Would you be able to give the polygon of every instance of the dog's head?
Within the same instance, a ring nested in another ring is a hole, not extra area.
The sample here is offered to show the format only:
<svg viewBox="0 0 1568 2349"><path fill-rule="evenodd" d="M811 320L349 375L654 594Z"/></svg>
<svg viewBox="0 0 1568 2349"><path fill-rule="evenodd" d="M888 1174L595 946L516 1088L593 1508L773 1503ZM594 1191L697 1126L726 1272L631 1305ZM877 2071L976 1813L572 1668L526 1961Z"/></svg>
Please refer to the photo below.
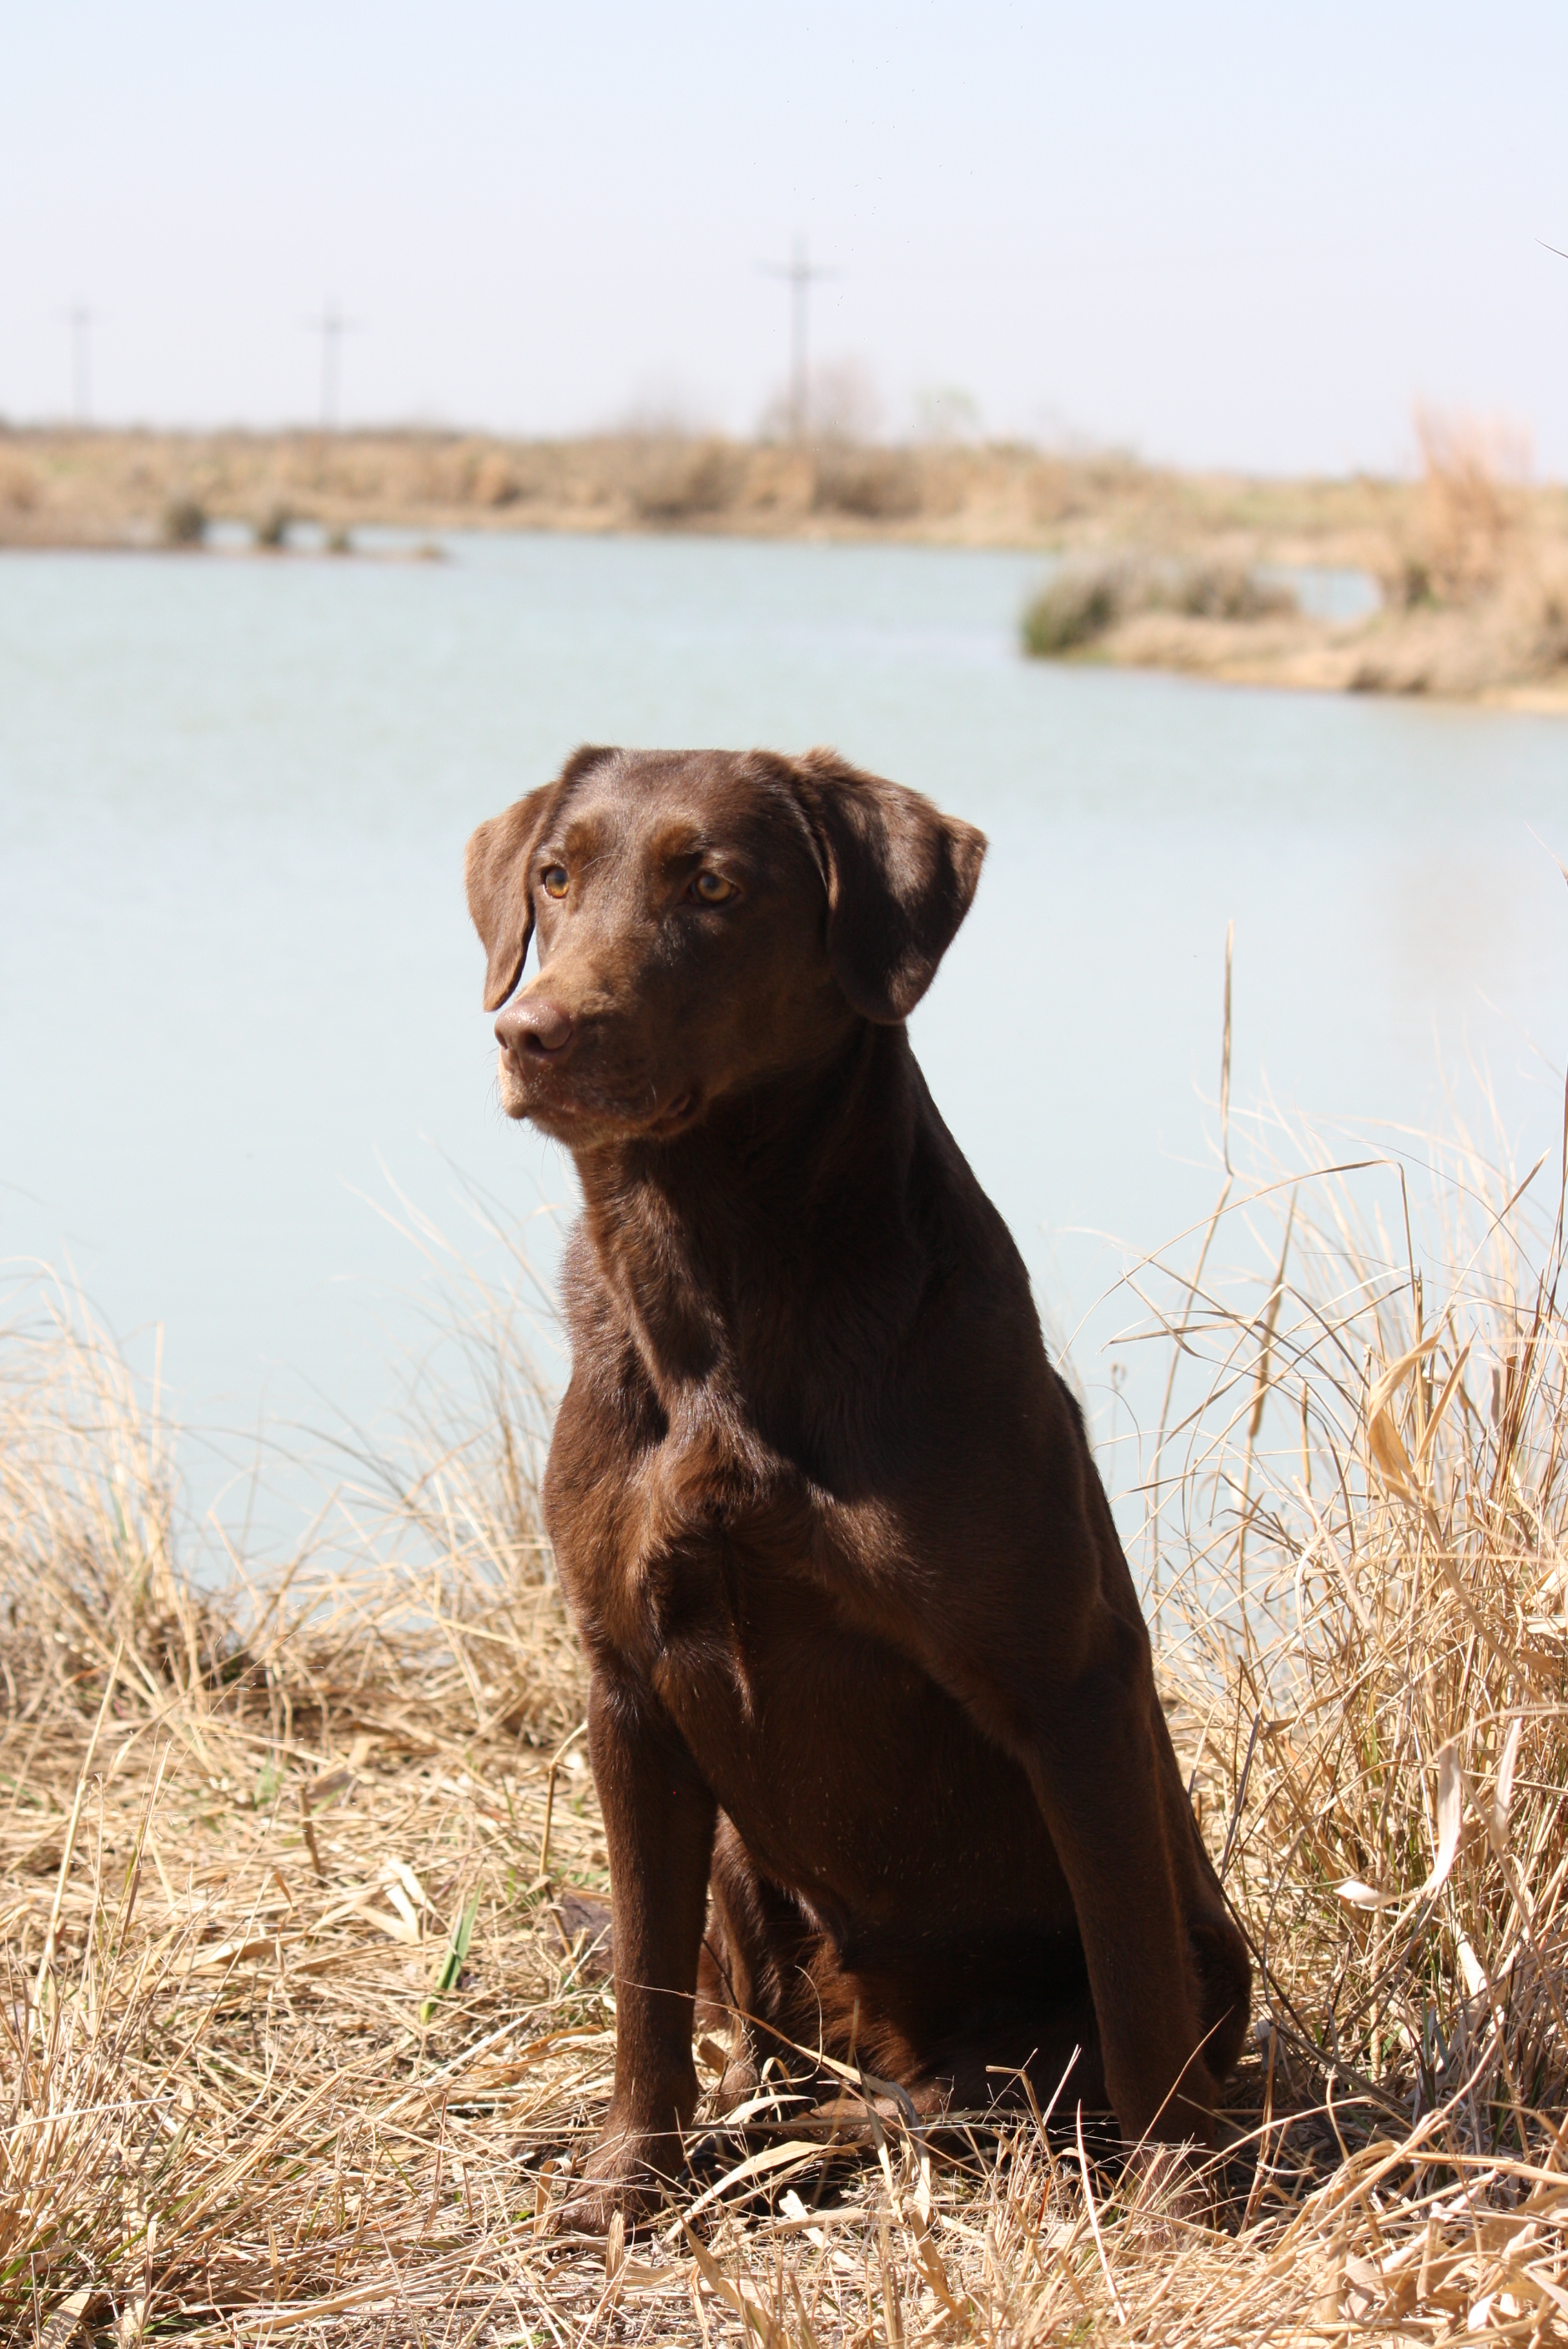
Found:
<svg viewBox="0 0 1568 2349"><path fill-rule="evenodd" d="M901 1023L921 999L972 900L985 845L983 835L912 791L856 771L824 750L796 760L763 753L652 752L582 749L555 779L480 827L468 843L468 903L489 958L483 1004L496 1010L502 1107L578 1147L625 1135L673 1136L696 1122L716 1100L831 1055L854 1022ZM518 989L529 942L537 934L538 973Z"/></svg>

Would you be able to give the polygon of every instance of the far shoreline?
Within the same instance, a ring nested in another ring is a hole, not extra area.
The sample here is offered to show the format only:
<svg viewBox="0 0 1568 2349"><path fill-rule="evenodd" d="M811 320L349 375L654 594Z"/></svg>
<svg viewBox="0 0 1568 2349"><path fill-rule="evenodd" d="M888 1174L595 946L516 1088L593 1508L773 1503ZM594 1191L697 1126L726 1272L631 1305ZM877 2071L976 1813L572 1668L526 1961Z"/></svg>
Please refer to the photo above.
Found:
<svg viewBox="0 0 1568 2349"><path fill-rule="evenodd" d="M1235 560L1374 569L1418 492L1416 483L1361 477L1302 480L1157 469L1119 454L1064 455L1011 443L897 446L832 440L796 443L632 432L539 441L439 430L191 431L0 425L0 546L157 543L179 506L258 531L278 519L336 527L641 533L966 546L1059 554L1118 545L1222 545ZM1530 492L1568 533L1568 490Z"/></svg>
<svg viewBox="0 0 1568 2349"><path fill-rule="evenodd" d="M1554 714L1568 712L1568 487L1498 481L1480 450L1451 437L1428 445L1422 479L1269 477L1158 469L1117 453L1059 454L1014 443L898 446L826 439L804 443L630 432L542 441L439 429L206 430L0 426L0 551L208 553L281 560L300 528L322 534L311 557L413 561L455 533L664 536L1037 554L1104 580L1176 568L1233 584L1262 573L1318 568L1363 572L1380 586L1383 608L1353 624L1261 608L1233 593L1179 609L1118 608L1088 641L1026 645L1046 657L1163 670L1253 687L1408 695ZM356 548L356 531L399 530L426 543L394 552ZM249 533L250 545L209 547L212 529Z"/></svg>

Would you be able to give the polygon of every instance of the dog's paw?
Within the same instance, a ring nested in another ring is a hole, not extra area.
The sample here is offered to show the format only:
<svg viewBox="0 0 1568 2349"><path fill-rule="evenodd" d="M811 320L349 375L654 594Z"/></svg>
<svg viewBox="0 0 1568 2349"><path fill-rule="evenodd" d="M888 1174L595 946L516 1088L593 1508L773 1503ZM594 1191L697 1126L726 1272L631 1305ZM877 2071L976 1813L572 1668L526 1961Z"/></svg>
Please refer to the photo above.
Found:
<svg viewBox="0 0 1568 2349"><path fill-rule="evenodd" d="M609 2236L617 2218L628 2234L652 2217L664 2201L664 2188L656 2181L583 2179L572 2191L567 2200L551 2211L547 2223L548 2233L597 2238Z"/></svg>
<svg viewBox="0 0 1568 2349"><path fill-rule="evenodd" d="M603 2137L589 2155L583 2178L571 2182L564 2199L550 2211L546 2224L550 2233L606 2236L617 2216L628 2233L661 2208L672 2185L683 2175L685 2165L679 2139L664 2134L617 2131Z"/></svg>

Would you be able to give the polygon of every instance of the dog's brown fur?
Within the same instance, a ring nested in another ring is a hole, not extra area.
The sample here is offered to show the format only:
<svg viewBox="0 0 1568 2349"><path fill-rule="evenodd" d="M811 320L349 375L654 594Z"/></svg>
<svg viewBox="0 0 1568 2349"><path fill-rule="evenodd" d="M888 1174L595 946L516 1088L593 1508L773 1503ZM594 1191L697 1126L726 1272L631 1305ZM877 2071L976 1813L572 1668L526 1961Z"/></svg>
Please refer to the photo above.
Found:
<svg viewBox="0 0 1568 2349"><path fill-rule="evenodd" d="M987 2105L1023 2074L1047 2097L1073 2059L1067 2100L1112 2113L1127 2140L1202 2141L1247 2023L1250 1965L1196 1830L1153 1685L1148 1633L1077 1408L1047 1363L1024 1265L930 1100L903 1027L969 906L985 844L975 829L833 757L585 751L469 842L469 903L488 953L487 1010L512 997L537 923L540 969L499 1019L501 1101L573 1149L585 1200L563 1277L574 1358L544 1484L547 1523L591 1666L590 1746L610 1851L617 2006L616 2081L609 2119L570 2216L599 2227L674 2170L697 2099L692 2020L711 1895L709 1995L721 1990L741 2036L721 2097L733 2104L781 2039L860 2061L932 2111Z"/></svg>

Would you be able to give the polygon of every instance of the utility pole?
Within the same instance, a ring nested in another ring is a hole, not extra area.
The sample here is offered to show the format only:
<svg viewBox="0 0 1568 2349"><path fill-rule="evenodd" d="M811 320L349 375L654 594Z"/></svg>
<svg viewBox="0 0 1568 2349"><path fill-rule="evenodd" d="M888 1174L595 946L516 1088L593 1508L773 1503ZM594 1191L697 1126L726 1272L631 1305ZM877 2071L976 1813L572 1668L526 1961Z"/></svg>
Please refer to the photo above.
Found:
<svg viewBox="0 0 1568 2349"><path fill-rule="evenodd" d="M90 416L90 332L93 314L79 301L67 314L72 339L73 412L77 427L86 427Z"/></svg>
<svg viewBox="0 0 1568 2349"><path fill-rule="evenodd" d="M321 413L322 429L335 430L337 421L341 339L345 332L356 330L359 323L345 317L335 298L327 299L321 317L305 322L309 329L322 336L322 372Z"/></svg>
<svg viewBox="0 0 1568 2349"><path fill-rule="evenodd" d="M790 438L798 442L805 438L808 419L808 305L811 284L838 275L837 270L811 265L809 260L805 237L798 235L794 241L792 257L789 264L759 264L762 273L783 280L789 285L791 297L789 419Z"/></svg>

